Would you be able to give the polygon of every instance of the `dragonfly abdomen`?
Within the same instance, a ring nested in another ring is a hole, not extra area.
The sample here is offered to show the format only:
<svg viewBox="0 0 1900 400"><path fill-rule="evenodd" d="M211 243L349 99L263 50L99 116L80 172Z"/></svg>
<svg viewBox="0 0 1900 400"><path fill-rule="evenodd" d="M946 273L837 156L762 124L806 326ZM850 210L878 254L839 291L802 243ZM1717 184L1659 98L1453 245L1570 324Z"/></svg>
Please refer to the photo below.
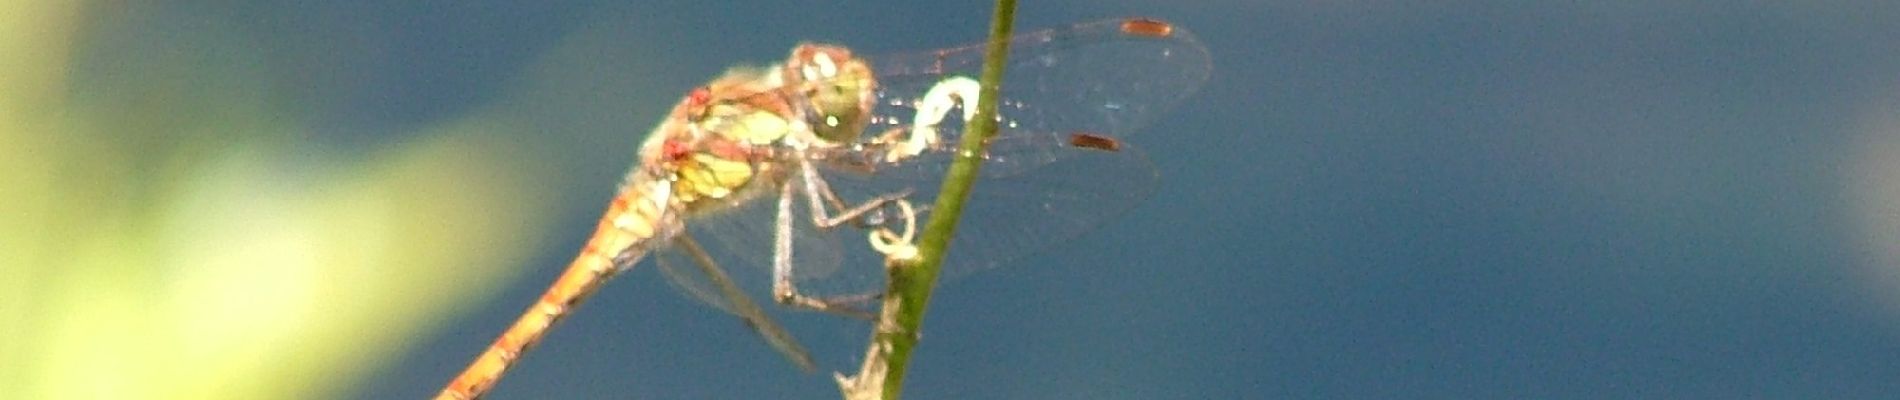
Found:
<svg viewBox="0 0 1900 400"><path fill-rule="evenodd" d="M627 183L611 203L593 235L569 266L546 291L463 372L438 395L437 399L476 399L491 389L508 367L514 364L522 353L541 341L550 328L615 275L629 269L657 243L668 241L680 228L677 215L669 210L671 185L664 180L636 176Z"/></svg>

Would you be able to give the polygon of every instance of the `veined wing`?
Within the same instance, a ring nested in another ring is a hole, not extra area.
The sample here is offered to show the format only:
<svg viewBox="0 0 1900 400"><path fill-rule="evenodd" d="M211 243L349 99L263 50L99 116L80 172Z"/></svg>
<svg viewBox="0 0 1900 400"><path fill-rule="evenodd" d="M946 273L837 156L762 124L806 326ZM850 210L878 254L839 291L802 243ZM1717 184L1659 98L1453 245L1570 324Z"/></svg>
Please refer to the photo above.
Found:
<svg viewBox="0 0 1900 400"><path fill-rule="evenodd" d="M1119 216L1151 195L1159 179L1154 167L1139 148L1108 137L1089 134L1076 134L1067 136L1027 135L999 138L990 145L990 154L1025 154L1048 158L995 173L985 173L966 200L957 232L943 263L946 279L1004 265L1036 251L1081 235ZM840 173L827 176L834 189L848 197L857 197L909 188L921 210L917 218L919 226L930 217L929 204L939 196L941 171L936 180L892 179L881 174L867 175ZM850 253L844 268L881 268L880 256L865 257ZM878 271L849 271L845 276L882 273ZM860 248L868 246L861 237L850 244Z"/></svg>
<svg viewBox="0 0 1900 400"><path fill-rule="evenodd" d="M999 133L986 157L985 177L1019 173L1076 154L1061 147L1042 146L1048 143L1064 143L1074 132L1122 140L1146 126L1194 92L1206 81L1212 68L1209 54L1190 32L1160 21L1145 19L1111 19L1013 36L999 106ZM868 57L877 75L880 90L867 135L912 128L927 94L943 82L959 77L973 79L978 78L986 45L979 43L938 50ZM957 117L974 108L973 95L952 110L936 130L944 137L926 153L879 169L880 175L939 180L966 125ZM1012 140L1030 144L1007 145Z"/></svg>
<svg viewBox="0 0 1900 400"><path fill-rule="evenodd" d="M772 292L770 267L774 244L776 195L730 206L716 214L696 216L686 226L682 234L698 239L699 244L712 261L728 269L726 277L715 276L716 272L700 271L692 261L693 256L673 247L665 248L658 252L660 268L676 288L701 301L735 314L742 314L745 306L734 302L723 293L730 285L747 294L769 298ZM797 217L793 221L792 257L796 267L794 278L804 289L819 295L842 295L859 294L881 282L882 275L868 273L880 264L867 267L855 265L857 260L846 262L847 248L864 246L858 230L846 227L826 231L815 226L802 198L793 205Z"/></svg>
<svg viewBox="0 0 1900 400"><path fill-rule="evenodd" d="M983 182L977 185L946 268L953 275L998 266L1058 240L1074 237L1114 217L1146 198L1157 182L1154 169L1141 152L1119 140L1146 125L1195 91L1211 70L1205 49L1187 32L1155 20L1116 19L1030 33L1013 38L1008 77L1003 87L1001 131L987 150ZM941 141L916 155L889 163L871 152L831 154L822 164L839 167L820 172L845 201L859 201L907 189L918 206L932 202L956 142L963 131L962 106L952 106L944 123L935 126ZM980 44L870 58L880 89L865 138L911 129L926 94L946 79L977 77L984 47ZM883 283L882 256L868 249L864 230L847 226L824 231L809 224L810 210L799 200L793 255L800 285L816 295L850 295L880 292ZM749 293L769 293L771 200L762 199L725 213L696 219L687 227L714 255L737 255L725 265L748 265L731 274L732 281ZM698 274L661 264L674 283L695 297L732 312L735 306L714 295L720 286Z"/></svg>
<svg viewBox="0 0 1900 400"><path fill-rule="evenodd" d="M984 155L983 180L974 187L945 267L950 277L1001 265L1060 240L1070 239L1118 216L1150 195L1158 176L1142 152L1120 139L1138 132L1199 88L1212 69L1207 51L1189 32L1163 22L1145 19L1113 19L1024 34L1013 38L999 106L999 130ZM941 82L958 77L977 77L985 47L981 43L942 50L872 58L881 85L871 133L909 129L928 93ZM967 100L950 110L936 130L945 137L921 155L893 162L868 161L875 172L868 175L852 172L858 167L837 169L827 177L847 198L914 188L918 202L932 202L966 124L961 120L965 108L973 109L975 102Z"/></svg>

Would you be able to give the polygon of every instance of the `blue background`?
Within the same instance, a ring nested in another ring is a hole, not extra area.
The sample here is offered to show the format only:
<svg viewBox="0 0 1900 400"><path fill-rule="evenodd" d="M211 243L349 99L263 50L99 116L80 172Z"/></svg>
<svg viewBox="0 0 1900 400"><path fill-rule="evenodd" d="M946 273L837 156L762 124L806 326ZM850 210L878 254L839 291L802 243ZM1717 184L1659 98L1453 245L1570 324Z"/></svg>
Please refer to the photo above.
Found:
<svg viewBox="0 0 1900 400"><path fill-rule="evenodd" d="M1279 2L1070 1L1023 4L1016 24L1023 30L1129 15L1161 17L1198 34L1214 56L1214 74L1205 89L1130 141L1146 149L1164 178L1154 198L1100 230L1007 267L961 280L938 292L906 392L909 398L1882 398L1900 391L1900 324L1896 324L1892 207L1877 185L1891 182L1882 146L1900 135L1891 125L1900 84L1900 9L1888 3L1622 2L1590 6L1559 2ZM799 40L825 40L875 52L941 47L976 41L984 34L991 5L979 2L829 2L781 3L463 1L380 4L264 1L218 12L287 39L270 46L294 54L329 54L321 71L354 71L327 84L287 88L309 100L308 124L326 127L319 140L369 147L406 139L395 133L493 103L513 78L577 34L618 42L548 68L593 82L555 106L516 99L536 124L523 145L546 146L571 191L555 195L562 226L524 267L534 271L448 317L350 395L361 398L416 398L431 394L529 303L582 243L642 134L680 94L731 64L770 62ZM492 398L832 398L829 376L797 374L731 319L674 294L648 264L610 284L505 378ZM832 369L849 370L860 353L862 325L806 315L787 321Z"/></svg>

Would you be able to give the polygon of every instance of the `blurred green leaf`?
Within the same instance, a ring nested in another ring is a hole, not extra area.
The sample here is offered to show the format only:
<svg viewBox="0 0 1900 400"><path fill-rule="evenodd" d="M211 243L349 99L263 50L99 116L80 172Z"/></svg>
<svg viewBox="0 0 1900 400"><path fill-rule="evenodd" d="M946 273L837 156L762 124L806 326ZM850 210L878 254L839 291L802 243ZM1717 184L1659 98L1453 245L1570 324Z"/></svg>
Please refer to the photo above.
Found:
<svg viewBox="0 0 1900 400"><path fill-rule="evenodd" d="M147 30L167 15L101 13L78 2L31 2L0 5L0 117L0 263L0 366L0 385L11 398L333 398L401 353L412 338L517 274L550 227L548 197L531 195L556 171L528 161L542 157L512 141L520 124L492 109L397 135L406 139L374 150L329 147L306 139L319 135L295 122L295 102L273 91L275 73L258 60L262 51L237 31L207 20L169 26L161 44Z"/></svg>

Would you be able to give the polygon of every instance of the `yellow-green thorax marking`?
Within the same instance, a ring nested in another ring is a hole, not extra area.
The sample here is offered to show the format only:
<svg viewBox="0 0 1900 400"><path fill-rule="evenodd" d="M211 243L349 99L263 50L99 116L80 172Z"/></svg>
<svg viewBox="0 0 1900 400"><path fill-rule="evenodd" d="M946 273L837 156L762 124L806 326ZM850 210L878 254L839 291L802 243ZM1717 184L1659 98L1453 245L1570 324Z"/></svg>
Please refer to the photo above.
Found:
<svg viewBox="0 0 1900 400"><path fill-rule="evenodd" d="M630 174L628 184L649 179L671 182L670 195L675 208L688 214L710 212L748 201L786 181L795 169L794 161L809 150L837 147L856 139L866 125L876 84L868 64L851 56L849 51L840 47L806 44L796 47L787 63L771 68L736 68L689 94L640 147L640 165Z"/></svg>

